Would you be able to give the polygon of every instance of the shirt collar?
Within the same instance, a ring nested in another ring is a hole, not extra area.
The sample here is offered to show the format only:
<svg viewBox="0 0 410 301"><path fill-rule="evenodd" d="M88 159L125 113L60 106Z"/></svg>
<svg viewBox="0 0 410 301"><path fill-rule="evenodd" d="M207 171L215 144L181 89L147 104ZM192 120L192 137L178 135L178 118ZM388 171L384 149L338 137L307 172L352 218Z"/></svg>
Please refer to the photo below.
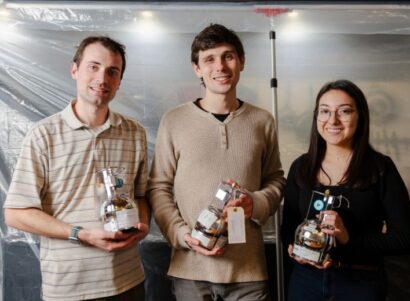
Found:
<svg viewBox="0 0 410 301"><path fill-rule="evenodd" d="M79 129L83 127L87 127L89 126L81 122L75 114L73 108L73 106L77 99L73 99L69 104L62 112L62 117L65 122L74 130ZM110 110L109 111L109 116L105 124L107 126L120 126L122 121L122 120L118 114Z"/></svg>

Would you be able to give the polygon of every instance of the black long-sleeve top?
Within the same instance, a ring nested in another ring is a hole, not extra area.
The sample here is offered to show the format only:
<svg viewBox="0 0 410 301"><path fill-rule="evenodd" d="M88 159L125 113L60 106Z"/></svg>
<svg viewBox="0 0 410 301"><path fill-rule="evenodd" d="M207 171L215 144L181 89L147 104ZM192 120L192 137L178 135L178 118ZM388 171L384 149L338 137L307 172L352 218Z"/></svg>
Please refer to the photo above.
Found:
<svg viewBox="0 0 410 301"><path fill-rule="evenodd" d="M380 265L383 261L383 255L389 255L410 254L410 203L408 191L396 167L390 157L378 154L376 158L380 171L377 181L366 188L353 188L342 185L338 186L328 186L320 185L313 189L322 192L329 188L331 195L341 195L349 200L349 207L343 205L336 210L342 218L350 237L346 245L339 245L331 251L332 259L349 264ZM305 154L296 159L291 166L288 176L285 191L284 207L282 227L282 237L285 248L294 241L294 234L297 227L305 218L308 210L312 194L312 190L303 188L296 180L296 173L300 166ZM388 230L382 234L384 222Z"/></svg>

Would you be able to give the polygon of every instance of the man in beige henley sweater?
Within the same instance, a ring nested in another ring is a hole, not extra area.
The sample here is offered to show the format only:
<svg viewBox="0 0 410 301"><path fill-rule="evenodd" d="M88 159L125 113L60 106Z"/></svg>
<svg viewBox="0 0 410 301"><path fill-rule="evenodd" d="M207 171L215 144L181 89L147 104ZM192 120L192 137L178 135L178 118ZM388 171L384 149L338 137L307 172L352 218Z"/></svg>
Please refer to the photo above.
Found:
<svg viewBox="0 0 410 301"><path fill-rule="evenodd" d="M192 44L191 60L194 71L205 87L206 91L204 98L178 106L164 114L159 128L149 184L149 195L155 219L165 237L173 248L171 261L168 273L172 278L177 301L216 300L269 300L265 254L261 227L277 209L281 199L284 182L284 175L281 165L274 119L270 113L238 99L236 95L236 86L240 77L240 72L244 69L245 57L242 43L235 33L221 25L213 24L206 28L196 36ZM230 202L228 206L243 207L245 219L246 244L230 244L223 248L215 247L209 250L200 246L198 240L192 238L190 234L201 210L207 207L212 199L219 183L228 179L236 180L247 193L240 198Z"/></svg>

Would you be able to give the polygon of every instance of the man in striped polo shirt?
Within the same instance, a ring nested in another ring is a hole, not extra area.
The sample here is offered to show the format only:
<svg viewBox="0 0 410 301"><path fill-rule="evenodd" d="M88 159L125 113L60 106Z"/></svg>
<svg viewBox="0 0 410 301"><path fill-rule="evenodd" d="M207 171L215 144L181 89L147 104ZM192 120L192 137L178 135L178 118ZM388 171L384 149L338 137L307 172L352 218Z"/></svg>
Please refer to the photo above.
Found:
<svg viewBox="0 0 410 301"><path fill-rule="evenodd" d="M138 252L137 242L144 238L149 231L150 210L144 198L147 180L147 148L145 130L138 122L109 110L109 104L119 88L126 64L124 46L108 37L92 36L82 41L74 57L71 74L77 85L77 97L62 111L39 122L32 127L24 140L21 154L17 163L4 207L7 225L41 236L40 260L42 275L42 299L49 300L144 300L144 275ZM140 222L135 225L138 231L128 233L104 231L95 209L95 191L96 171L113 166L124 167L123 177L125 189L135 198L139 210Z"/></svg>

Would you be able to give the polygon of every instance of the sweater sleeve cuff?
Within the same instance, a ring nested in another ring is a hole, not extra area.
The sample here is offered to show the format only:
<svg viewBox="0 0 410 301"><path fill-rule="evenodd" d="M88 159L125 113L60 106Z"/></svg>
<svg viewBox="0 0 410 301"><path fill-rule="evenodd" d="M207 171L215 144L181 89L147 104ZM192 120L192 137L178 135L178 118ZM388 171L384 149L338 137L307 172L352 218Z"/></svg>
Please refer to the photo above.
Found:
<svg viewBox="0 0 410 301"><path fill-rule="evenodd" d="M247 191L247 192L252 199L253 201L253 209L251 219L256 223L261 226L265 224L268 219L276 210L277 209L279 204L276 203L276 201L269 201L265 196L263 193L257 191L255 192L251 192Z"/></svg>
<svg viewBox="0 0 410 301"><path fill-rule="evenodd" d="M178 245L183 249L190 249L189 245L188 245L184 239L185 234L191 234L191 230L188 226L184 226L179 229L177 235Z"/></svg>

